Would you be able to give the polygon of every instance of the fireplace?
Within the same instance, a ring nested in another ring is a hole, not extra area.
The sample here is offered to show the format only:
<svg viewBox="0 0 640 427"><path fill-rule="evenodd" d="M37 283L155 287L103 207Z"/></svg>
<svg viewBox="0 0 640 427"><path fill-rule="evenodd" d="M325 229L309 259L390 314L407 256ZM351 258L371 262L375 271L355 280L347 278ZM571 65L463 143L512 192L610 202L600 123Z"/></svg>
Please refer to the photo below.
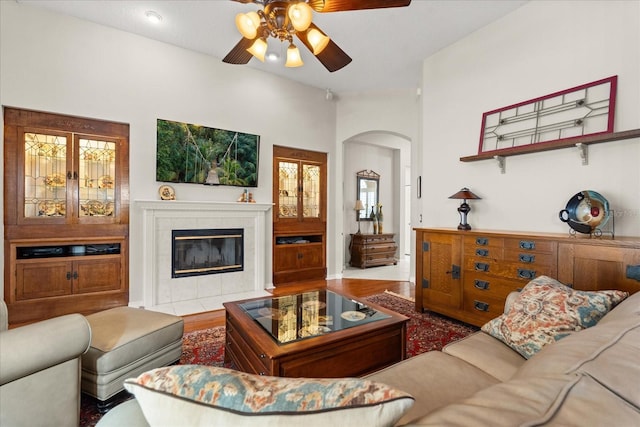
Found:
<svg viewBox="0 0 640 427"><path fill-rule="evenodd" d="M265 289L272 287L271 282L272 273L270 259L264 255L271 247L266 238L271 236L267 231L267 214L272 207L273 203L249 203L177 200L170 201L156 200L136 200L133 207L140 212L142 237L131 241L133 278L138 270L143 283L136 281L131 288L130 305L180 315L223 309L224 302L261 297L271 295ZM201 275L177 278L172 278L172 230L190 230L195 229L243 229L243 269L223 274Z"/></svg>
<svg viewBox="0 0 640 427"><path fill-rule="evenodd" d="M172 262L171 277L176 278L241 271L244 269L244 230L239 228L232 229L206 229L172 230Z"/></svg>

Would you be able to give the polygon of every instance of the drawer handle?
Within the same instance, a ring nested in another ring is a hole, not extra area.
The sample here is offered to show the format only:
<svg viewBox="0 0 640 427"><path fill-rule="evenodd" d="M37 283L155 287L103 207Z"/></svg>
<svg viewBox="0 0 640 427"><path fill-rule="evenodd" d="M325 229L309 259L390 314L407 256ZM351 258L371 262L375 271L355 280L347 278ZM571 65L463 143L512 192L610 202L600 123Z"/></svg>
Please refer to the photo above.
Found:
<svg viewBox="0 0 640 427"><path fill-rule="evenodd" d="M475 300L474 301L474 309L475 309L479 311L488 312L489 310L489 304L487 303Z"/></svg>
<svg viewBox="0 0 640 427"><path fill-rule="evenodd" d="M489 282L487 281L477 280L476 278L474 285L475 288L482 290L488 290L489 288Z"/></svg>
<svg viewBox="0 0 640 427"><path fill-rule="evenodd" d="M476 254L477 256L486 257L489 255L489 250L485 249L476 249Z"/></svg>
<svg viewBox="0 0 640 427"><path fill-rule="evenodd" d="M488 245L488 238L476 238L476 244L479 245L484 246Z"/></svg>
<svg viewBox="0 0 640 427"><path fill-rule="evenodd" d="M525 254L519 254L519 260L524 263L534 263L535 261L535 255Z"/></svg>
<svg viewBox="0 0 640 427"><path fill-rule="evenodd" d="M518 276L519 278L528 279L532 279L536 277L536 271L532 270L524 269L518 269Z"/></svg>
<svg viewBox="0 0 640 427"><path fill-rule="evenodd" d="M533 241L520 241L519 243L519 247L522 249L532 250L535 249L535 242Z"/></svg>
<svg viewBox="0 0 640 427"><path fill-rule="evenodd" d="M475 270L478 271L486 272L489 271L489 264L485 263L476 262L475 265Z"/></svg>

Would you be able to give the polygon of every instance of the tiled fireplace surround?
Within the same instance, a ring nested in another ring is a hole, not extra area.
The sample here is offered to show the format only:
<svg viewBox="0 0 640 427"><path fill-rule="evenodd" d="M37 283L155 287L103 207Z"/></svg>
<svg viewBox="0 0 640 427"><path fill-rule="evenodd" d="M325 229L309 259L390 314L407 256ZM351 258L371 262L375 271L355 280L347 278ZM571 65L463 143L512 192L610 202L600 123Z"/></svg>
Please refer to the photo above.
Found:
<svg viewBox="0 0 640 427"><path fill-rule="evenodd" d="M224 302L268 295L265 291L265 257L260 255L265 248L266 214L274 205L251 203L143 200L137 200L134 207L142 213L143 247L143 306L148 309L181 315L221 309ZM171 278L171 251L172 229L211 229L220 229L231 228L244 228L244 271L178 278Z"/></svg>

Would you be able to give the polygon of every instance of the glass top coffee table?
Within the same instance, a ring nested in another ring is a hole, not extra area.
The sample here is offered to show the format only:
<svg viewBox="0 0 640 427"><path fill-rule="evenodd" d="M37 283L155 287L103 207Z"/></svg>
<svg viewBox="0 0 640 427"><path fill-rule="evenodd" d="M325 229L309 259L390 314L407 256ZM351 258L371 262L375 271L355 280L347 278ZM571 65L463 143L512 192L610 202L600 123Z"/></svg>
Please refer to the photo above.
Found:
<svg viewBox="0 0 640 427"><path fill-rule="evenodd" d="M258 374L280 376L332 377L359 376L382 368L404 359L407 317L373 304L367 303L324 289L295 294L225 303L226 315L226 335L225 362L232 362L237 369Z"/></svg>

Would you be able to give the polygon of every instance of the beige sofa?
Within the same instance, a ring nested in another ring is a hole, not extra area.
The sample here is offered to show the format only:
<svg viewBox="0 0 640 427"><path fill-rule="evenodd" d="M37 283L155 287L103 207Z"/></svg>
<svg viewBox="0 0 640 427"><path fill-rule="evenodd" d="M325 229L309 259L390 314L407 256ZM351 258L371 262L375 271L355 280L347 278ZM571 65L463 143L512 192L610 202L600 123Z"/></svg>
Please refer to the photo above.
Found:
<svg viewBox="0 0 640 427"><path fill-rule="evenodd" d="M16 427L21 426L78 426L80 410L80 390L81 356L89 348L91 337L91 330L85 318L78 314L67 315L8 330L7 325L7 308L5 302L0 300L0 425Z"/></svg>
<svg viewBox="0 0 640 427"><path fill-rule="evenodd" d="M445 347L442 352L434 351L411 358L368 376L367 379L386 384L409 393L415 398L415 403L395 425L482 426L560 425L616 425L623 426L640 425L640 292L629 297L601 319L597 325L573 334L543 348L539 353L527 360L502 342L483 332L479 332ZM100 427L123 425L147 425L136 400L131 400L111 411L99 422ZM510 295L507 305L513 300L515 295ZM251 424L251 416L247 416L247 424Z"/></svg>
<svg viewBox="0 0 640 427"><path fill-rule="evenodd" d="M543 348L539 353L527 360L500 341L483 332L479 332L445 347L442 352L431 352L420 355L373 374L367 378L397 387L413 395L417 400L397 425L496 426L546 425L635 426L640 425L640 293L636 293L625 300L600 320L597 325L571 335Z"/></svg>

